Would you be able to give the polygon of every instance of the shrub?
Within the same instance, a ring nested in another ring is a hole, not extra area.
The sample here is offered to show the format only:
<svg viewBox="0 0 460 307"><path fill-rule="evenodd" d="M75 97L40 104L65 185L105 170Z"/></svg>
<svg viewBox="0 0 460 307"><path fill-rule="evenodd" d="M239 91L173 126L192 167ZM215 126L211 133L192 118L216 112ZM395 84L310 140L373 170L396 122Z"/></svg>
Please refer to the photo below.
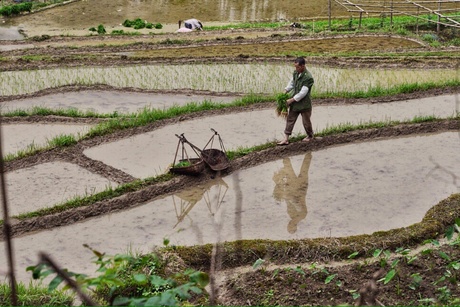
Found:
<svg viewBox="0 0 460 307"><path fill-rule="evenodd" d="M118 254L114 256L108 256L85 245L95 254L97 259L93 262L98 266L97 271L99 275L93 278L86 275L70 272L64 269L67 273L85 292L89 290L94 293L92 299L96 299L99 303L113 305L156 306L161 305L174 306L202 294L204 288L209 282L209 277L206 273L185 268L185 264L177 266L181 259L172 255L160 256L156 254L141 255L136 257L129 255ZM27 267L27 271L31 271L34 279L43 279L50 275L56 274L50 260L42 255L42 261L36 266ZM64 280L57 276L50 283L48 289L53 292ZM170 242L165 238L165 246ZM171 272L171 264L175 269Z"/></svg>

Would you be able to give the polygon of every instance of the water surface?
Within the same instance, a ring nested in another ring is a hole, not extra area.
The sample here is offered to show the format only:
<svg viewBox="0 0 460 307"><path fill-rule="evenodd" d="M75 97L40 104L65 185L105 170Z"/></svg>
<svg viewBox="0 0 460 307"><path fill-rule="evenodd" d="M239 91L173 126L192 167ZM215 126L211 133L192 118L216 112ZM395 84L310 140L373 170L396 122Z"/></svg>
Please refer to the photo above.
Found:
<svg viewBox="0 0 460 307"><path fill-rule="evenodd" d="M437 134L390 139L339 146L278 160L248 169L237 171L228 176L157 199L127 210L85 220L79 223L18 237L14 241L18 274L18 280L28 280L31 276L24 271L26 267L36 263L38 251L46 250L64 267L80 273L93 273L96 268L90 262L93 253L81 246L85 243L100 251L110 254L131 252L147 252L160 245L166 236L174 245L190 245L246 239L264 239L283 240L325 237L338 237L362 234L408 226L421 220L430 208L453 193L460 193L460 144L458 132L446 132ZM6 264L2 260L0 270L6 272Z"/></svg>

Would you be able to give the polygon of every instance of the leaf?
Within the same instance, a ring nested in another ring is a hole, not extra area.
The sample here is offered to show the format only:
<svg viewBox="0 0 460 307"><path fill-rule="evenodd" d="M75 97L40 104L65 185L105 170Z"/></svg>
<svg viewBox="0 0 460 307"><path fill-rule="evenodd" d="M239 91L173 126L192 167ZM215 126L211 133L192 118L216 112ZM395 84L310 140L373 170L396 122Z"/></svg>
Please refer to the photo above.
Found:
<svg viewBox="0 0 460 307"><path fill-rule="evenodd" d="M29 266L27 269L27 271L32 271L32 275L33 279L37 279L41 278L43 274L42 275L42 270L47 267L46 264L41 263L35 266Z"/></svg>
<svg viewBox="0 0 460 307"><path fill-rule="evenodd" d="M293 270L303 275L305 275L305 273L301 267L299 266L298 266Z"/></svg>
<svg viewBox="0 0 460 307"><path fill-rule="evenodd" d="M202 290L200 288L192 286L189 290L195 293L196 294L201 294L202 292Z"/></svg>
<svg viewBox="0 0 460 307"><path fill-rule="evenodd" d="M160 296L154 296L150 298L145 302L145 306L160 306L160 300L161 300Z"/></svg>
<svg viewBox="0 0 460 307"><path fill-rule="evenodd" d="M355 298L355 300L360 297L360 295L358 291L356 290L348 290L348 291L352 296L354 300Z"/></svg>
<svg viewBox="0 0 460 307"><path fill-rule="evenodd" d="M447 254L441 251L439 251L439 255L444 259L448 261L452 260L451 259Z"/></svg>
<svg viewBox="0 0 460 307"><path fill-rule="evenodd" d="M161 299L160 300L159 305L164 306L172 306L176 305L176 301L175 297L171 292L167 291L168 292L163 292L160 296Z"/></svg>
<svg viewBox="0 0 460 307"><path fill-rule="evenodd" d="M154 275L150 277L150 281L152 284L153 285L159 287L169 285L169 282L166 280L156 275Z"/></svg>
<svg viewBox="0 0 460 307"><path fill-rule="evenodd" d="M353 253L348 256L348 259L354 259L359 253L360 252L355 252Z"/></svg>
<svg viewBox="0 0 460 307"><path fill-rule="evenodd" d="M380 254L382 253L382 250L380 249L376 249L373 254L373 257L377 257L381 255Z"/></svg>
<svg viewBox="0 0 460 307"><path fill-rule="evenodd" d="M256 269L260 267L265 261L265 260L258 258L260 259L257 259L253 265L253 269Z"/></svg>
<svg viewBox="0 0 460 307"><path fill-rule="evenodd" d="M397 252L403 255L406 255L410 253L411 250L409 249L402 249Z"/></svg>
<svg viewBox="0 0 460 307"><path fill-rule="evenodd" d="M56 276L50 283L48 287L48 291L50 291L50 292L56 289L63 280L62 277L58 276Z"/></svg>
<svg viewBox="0 0 460 307"><path fill-rule="evenodd" d="M203 272L199 271L195 272L190 275L191 282L192 281L198 284L199 286L204 287L208 285L210 280L209 275Z"/></svg>
<svg viewBox="0 0 460 307"><path fill-rule="evenodd" d="M409 258L408 257L407 264L410 264L417 259L419 258L416 256L414 256Z"/></svg>
<svg viewBox="0 0 460 307"><path fill-rule="evenodd" d="M389 271L386 275L384 279L384 283L385 285L391 281L393 279L396 274L396 270L394 269L393 269Z"/></svg>
<svg viewBox="0 0 460 307"><path fill-rule="evenodd" d="M145 274L135 274L134 273L133 278L138 284L146 284L147 282L147 278Z"/></svg>
<svg viewBox="0 0 460 307"><path fill-rule="evenodd" d="M132 301L129 298L125 297L118 296L114 299L113 304L115 306L127 306ZM151 306L153 306L152 304Z"/></svg>
<svg viewBox="0 0 460 307"><path fill-rule="evenodd" d="M455 230L453 226L448 226L450 227L447 227L446 231L445 236L448 240L451 240L455 232Z"/></svg>
<svg viewBox="0 0 460 307"><path fill-rule="evenodd" d="M420 252L424 255L432 253L433 250L431 249L425 249Z"/></svg>
<svg viewBox="0 0 460 307"><path fill-rule="evenodd" d="M327 284L331 282L336 276L338 274L331 274L333 275L329 275L325 280L325 284Z"/></svg>
<svg viewBox="0 0 460 307"><path fill-rule="evenodd" d="M456 261L451 263L450 262L449 266L456 270L459 270L460 268L460 263Z"/></svg>
<svg viewBox="0 0 460 307"><path fill-rule="evenodd" d="M170 242L171 241L167 238L164 238L163 240L163 244L164 246L168 246Z"/></svg>

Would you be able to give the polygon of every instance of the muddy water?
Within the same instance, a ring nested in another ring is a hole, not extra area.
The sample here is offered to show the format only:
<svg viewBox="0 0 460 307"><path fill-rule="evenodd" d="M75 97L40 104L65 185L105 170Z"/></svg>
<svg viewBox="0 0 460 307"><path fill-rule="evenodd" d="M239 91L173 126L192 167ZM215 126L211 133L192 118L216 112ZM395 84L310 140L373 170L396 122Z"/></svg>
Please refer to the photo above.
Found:
<svg viewBox="0 0 460 307"><path fill-rule="evenodd" d="M207 95L183 94L160 94L128 92L104 91L90 91L69 92L53 94L37 97L14 100L0 103L1 112L5 113L17 110L29 110L35 107L44 107L52 109L76 109L85 112L95 112L103 114L116 112L120 114L136 113L146 108L166 109L175 105L183 105L194 102L200 103L205 100L217 103L222 103L231 102L237 98L236 96L231 97Z"/></svg>
<svg viewBox="0 0 460 307"><path fill-rule="evenodd" d="M47 145L47 142L55 137L62 135L73 135L78 139L79 135L87 133L90 127L89 125L67 124L2 124L2 135L5 137L2 139L3 145L3 154L13 154L20 150L25 150L30 147L33 146L41 147Z"/></svg>
<svg viewBox="0 0 460 307"><path fill-rule="evenodd" d="M287 63L229 64L167 65L132 66L109 68L94 67L5 72L0 72L0 94L5 96L31 93L49 88L75 84L89 85L94 84L105 84L120 88L128 87L157 90L192 89L218 92L259 93L269 94L278 93L284 88L292 75L293 67L291 62ZM426 69L361 69L357 68L341 69L316 66L309 63L308 67L315 79L314 93L334 93L344 91L365 91L377 87L385 89L404 84L423 82L441 83L458 79L458 69L432 69L428 74Z"/></svg>
<svg viewBox="0 0 460 307"><path fill-rule="evenodd" d="M58 204L74 198L77 196L84 197L104 190L110 187L116 188L117 184L74 164L63 162L53 162L51 163L45 163L16 171L7 173L6 178L8 194L9 213L11 216L34 211L48 207L52 207Z"/></svg>
<svg viewBox="0 0 460 307"><path fill-rule="evenodd" d="M170 125L154 131L122 140L98 146L85 150L84 154L93 159L101 161L138 178L144 178L160 174L168 170L168 166L174 161L178 139L176 139L175 134L185 133L186 139L202 149L213 134L209 128L215 128L220 134L226 148L235 150L241 146L251 146L281 139L284 130L285 122L282 118L277 117L274 110L260 110L248 112L208 117L191 121L184 121L175 125ZM447 117L456 113L456 95L447 95L406 101L380 104L340 106L318 106L313 108L312 121L315 131L319 132L327 127L350 123L357 124L372 121L404 120L411 119L415 116L430 115L435 115L439 117ZM305 134L299 119L293 131L294 135ZM190 156L194 155L193 151L186 147Z"/></svg>
<svg viewBox="0 0 460 307"><path fill-rule="evenodd" d="M46 250L63 266L82 273L93 273L96 269L88 263L93 255L81 245L88 244L92 247L109 254L131 251L146 252L163 243L163 238L168 237L172 244L190 245L241 239L270 239L283 240L305 238L350 236L407 226L420 221L430 207L453 193L460 192L459 178L460 174L460 143L457 131L437 134L410 137L340 146L288 158L240 171L198 187L146 203L132 209L92 219L79 223L14 239L19 280L26 280L31 276L24 272L26 266L35 263L37 251ZM0 270L6 271L6 263L1 263Z"/></svg>

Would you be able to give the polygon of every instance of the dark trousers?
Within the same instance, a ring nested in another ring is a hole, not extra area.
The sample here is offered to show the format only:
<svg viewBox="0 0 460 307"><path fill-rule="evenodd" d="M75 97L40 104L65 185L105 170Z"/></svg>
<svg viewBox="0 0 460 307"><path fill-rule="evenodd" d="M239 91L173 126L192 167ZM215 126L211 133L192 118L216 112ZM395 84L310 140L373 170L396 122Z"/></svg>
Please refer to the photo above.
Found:
<svg viewBox="0 0 460 307"><path fill-rule="evenodd" d="M291 135L295 124L299 115L303 116L302 117L302 123L308 137L313 137L313 130L311 120L310 120L312 112L312 108L310 110L298 112L290 110L289 111L286 121L286 125L284 133L287 135Z"/></svg>

